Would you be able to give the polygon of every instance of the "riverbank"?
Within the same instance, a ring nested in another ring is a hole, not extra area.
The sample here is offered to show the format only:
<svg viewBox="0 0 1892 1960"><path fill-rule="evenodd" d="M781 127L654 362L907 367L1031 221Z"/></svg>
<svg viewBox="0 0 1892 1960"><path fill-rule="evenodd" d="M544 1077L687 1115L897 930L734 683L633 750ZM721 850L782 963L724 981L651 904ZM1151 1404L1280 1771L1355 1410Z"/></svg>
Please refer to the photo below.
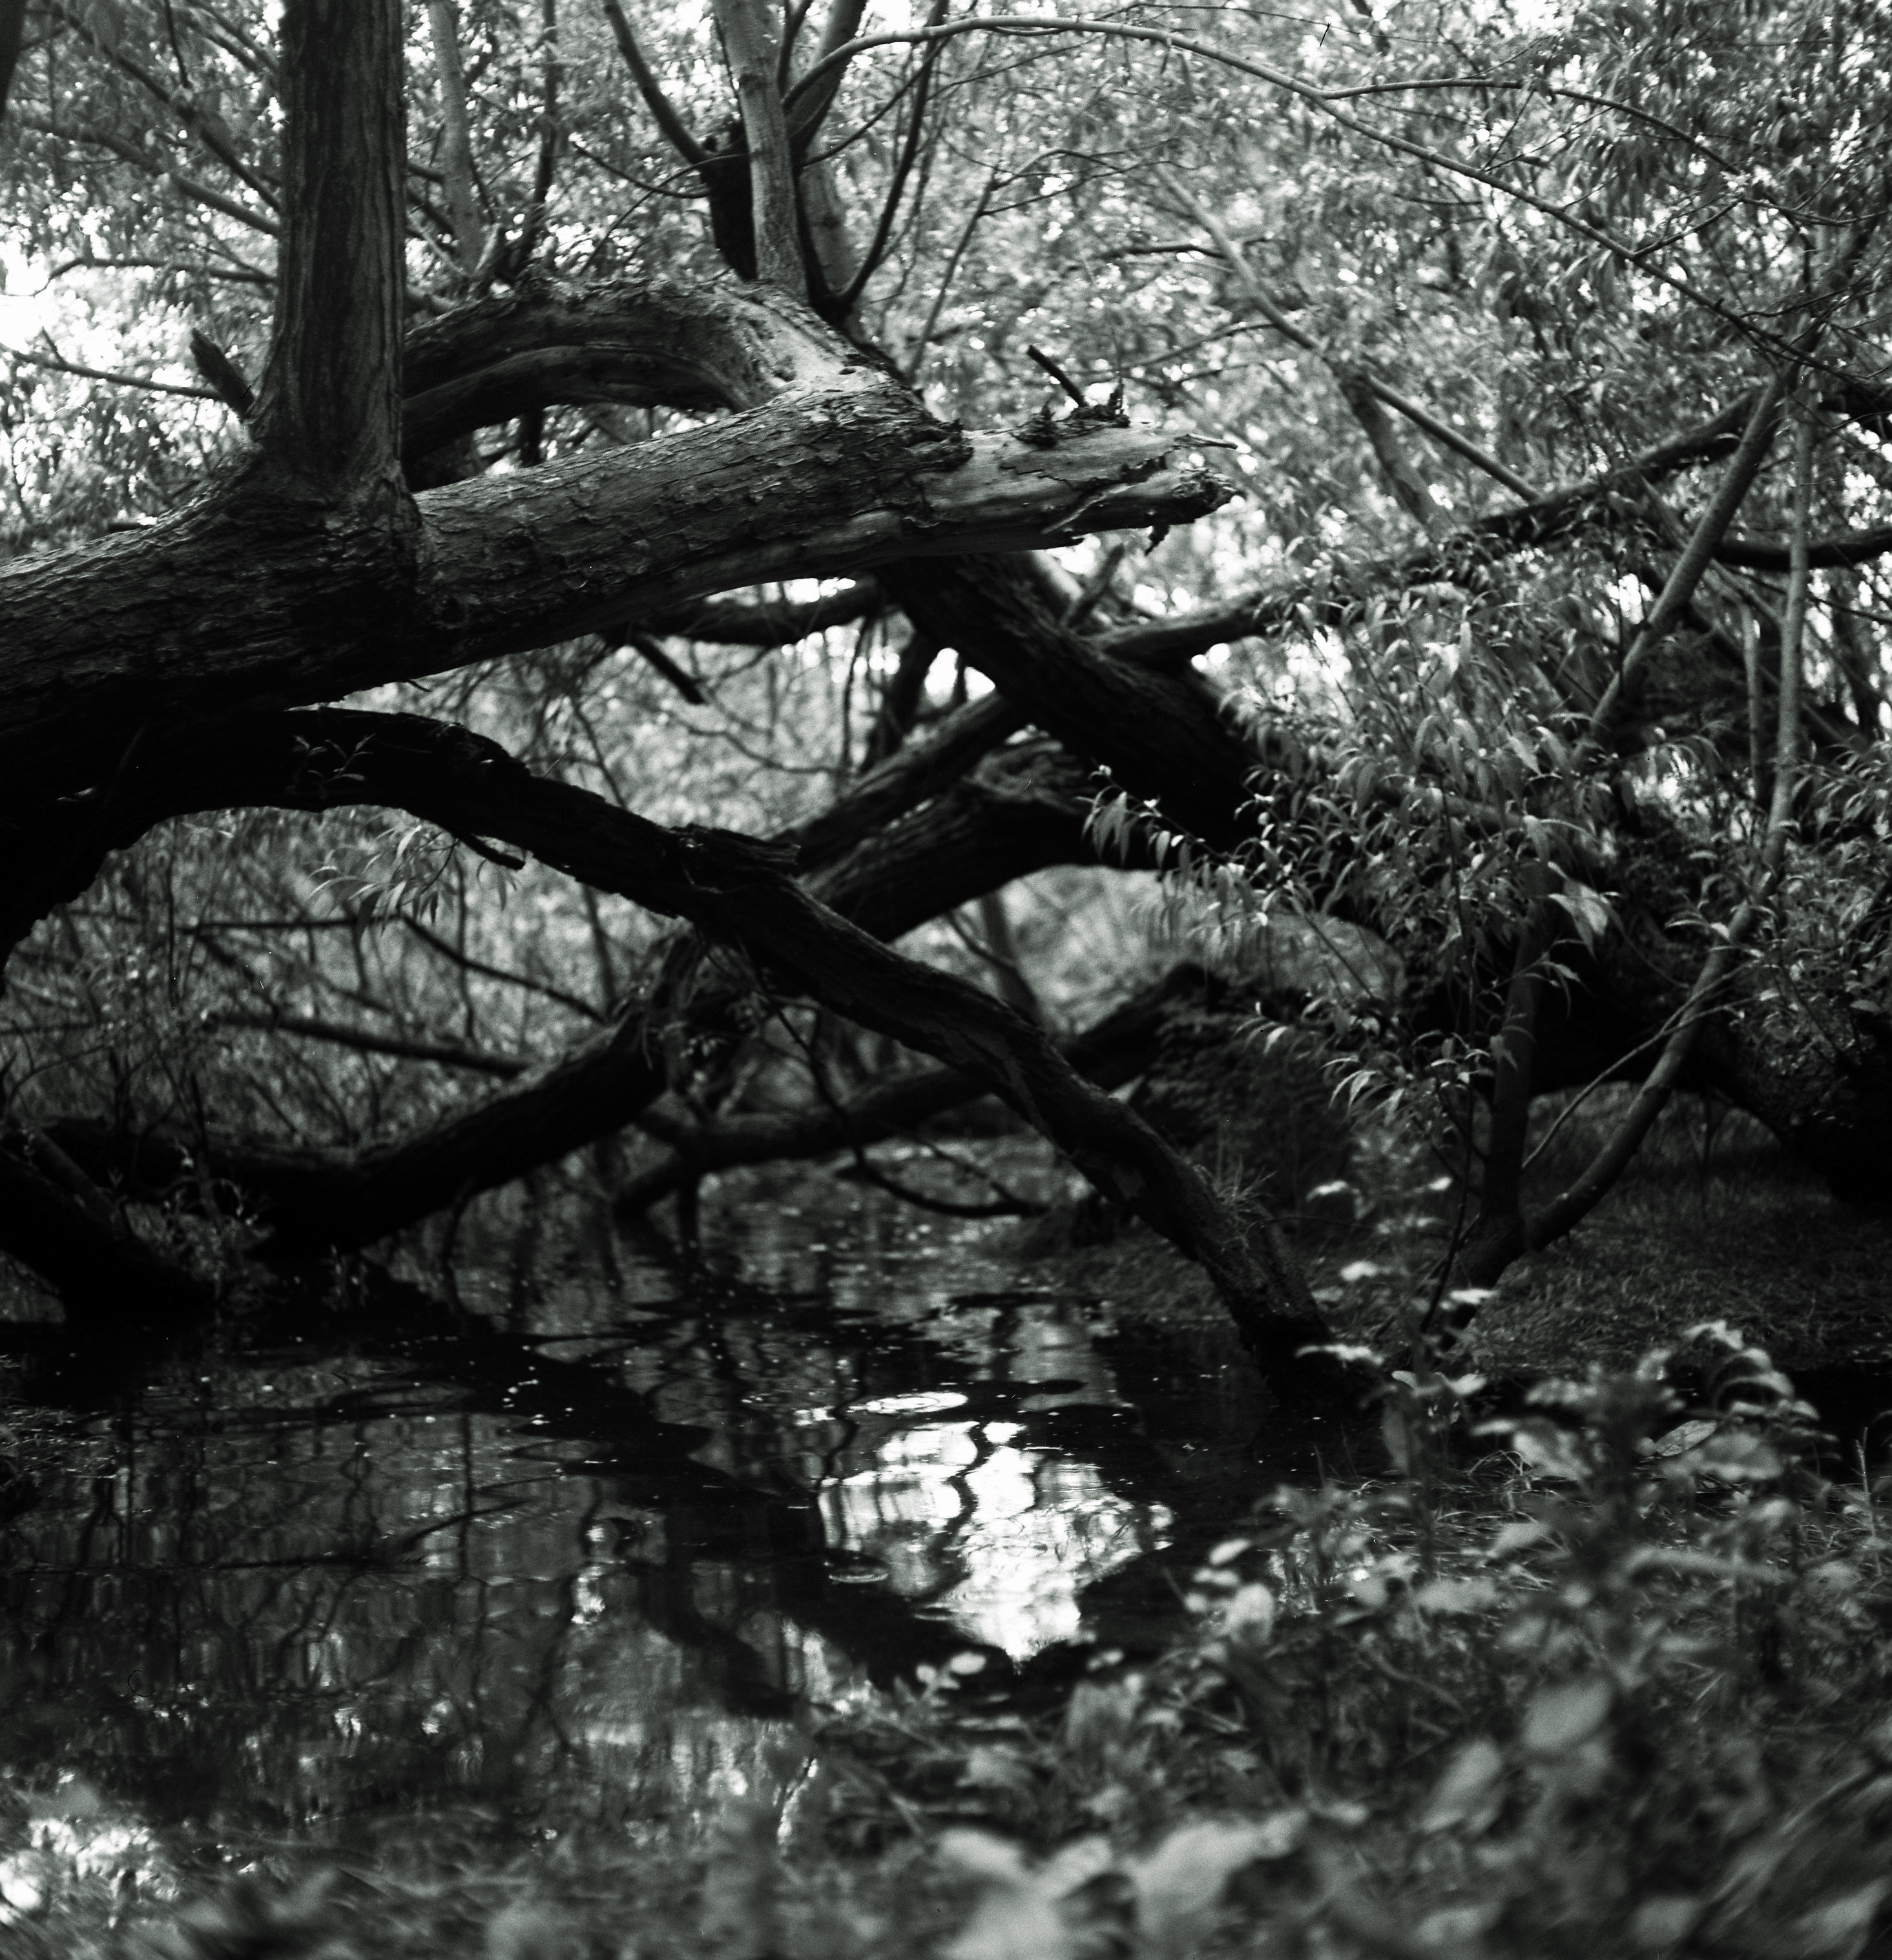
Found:
<svg viewBox="0 0 1892 1960"><path fill-rule="evenodd" d="M1440 1379L1389 1380L1387 1440L1403 1474L1373 1484L1281 1492L1202 1562L1188 1602L1193 1630L1154 1663L1128 1667L1105 1652L1059 1708L1028 1714L983 1694L979 1669L941 1669L925 1685L810 1716L712 1816L537 1825L528 1841L428 1838L425 1822L221 1847L225 1883L181 1913L154 1894L209 1873L148 1874L142 1899L84 1875L91 1818L41 1815L43 1877L64 1857L55 1910L13 1918L8 1952L33 1960L116 1954L224 1960L320 1952L328 1960L400 1960L481 1952L495 1960L578 1960L589 1955L845 1960L935 1952L954 1960L1085 1960L1107 1955L1452 1955L1452 1960L1661 1955L1850 1956L1871 1952L1892 1883L1892 1520L1876 1491L1831 1485L1808 1468L1809 1416L1757 1354L1720 1342L1721 1415L1688 1422L1651 1373L1599 1376L1559 1389L1470 1469L1449 1449L1461 1390Z"/></svg>
<svg viewBox="0 0 1892 1960"><path fill-rule="evenodd" d="M636 1782L589 1787L570 1812L432 1808L398 1793L342 1815L150 1838L72 1751L59 1777L8 1788L0 1844L8 1960L1195 1960L1224 1955L1498 1960L1871 1955L1885 1950L1892 1873L1892 1516L1879 1481L1836 1480L1817 1448L1820 1421L1760 1349L1729 1335L1696 1336L1690 1357L1707 1400L1691 1409L1635 1357L1704 1320L1728 1319L1817 1372L1872 1358L1884 1227L1839 1215L1738 1135L1707 1151L1680 1122L1578 1236L1507 1276L1447 1380L1397 1344L1428 1253L1419 1196L1368 1193L1358 1228L1307 1239L1315 1281L1340 1325L1386 1350L1382 1472L1275 1491L1218 1536L1174 1536L1201 1548L1161 1645L1064 1650L1057 1682L945 1646L916 1682L811 1691L804 1707L752 1722L714 1765L680 1768L704 1742L681 1723L646 1736ZM1226 1334L1220 1308L1193 1271L1141 1233L1048 1252L1037 1227L990 1228L984 1252L1032 1232L1040 1255L1014 1267L1017 1288L952 1296L956 1321L1074 1297L1105 1360L1163 1344L1172 1370ZM1467 1448L1480 1366L1548 1376L1537 1404ZM1139 1418L1174 1503L1215 1485L1187 1424L1166 1442L1152 1403ZM1096 1401L1034 1413L1027 1395L1013 1426L1078 1447L1129 1414Z"/></svg>

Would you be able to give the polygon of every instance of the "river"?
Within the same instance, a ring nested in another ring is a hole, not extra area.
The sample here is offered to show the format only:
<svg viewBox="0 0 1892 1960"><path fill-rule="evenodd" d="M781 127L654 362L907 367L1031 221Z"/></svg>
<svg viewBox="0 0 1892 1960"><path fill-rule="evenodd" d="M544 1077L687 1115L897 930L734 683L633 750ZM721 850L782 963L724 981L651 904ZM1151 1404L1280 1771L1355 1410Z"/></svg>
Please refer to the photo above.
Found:
<svg viewBox="0 0 1892 1960"><path fill-rule="evenodd" d="M168 1833L300 1834L425 1813L522 1826L676 1816L759 1788L814 1721L944 1668L995 1694L1054 1694L1099 1652L1151 1648L1175 1625L1189 1570L1272 1481L1254 1457L1265 1406L1231 1335L1215 1324L1175 1326L1136 1303L1059 1287L1008 1251L1016 1228L925 1216L884 1195L807 1173L786 1184L755 1177L703 1217L704 1258L689 1263L572 1223L487 1230L455 1275L378 1270L231 1319L211 1335L133 1360L17 1326L5 1385L4 1577L0 1596L0 1761L13 1788L69 1788L120 1821L127 1843Z"/></svg>

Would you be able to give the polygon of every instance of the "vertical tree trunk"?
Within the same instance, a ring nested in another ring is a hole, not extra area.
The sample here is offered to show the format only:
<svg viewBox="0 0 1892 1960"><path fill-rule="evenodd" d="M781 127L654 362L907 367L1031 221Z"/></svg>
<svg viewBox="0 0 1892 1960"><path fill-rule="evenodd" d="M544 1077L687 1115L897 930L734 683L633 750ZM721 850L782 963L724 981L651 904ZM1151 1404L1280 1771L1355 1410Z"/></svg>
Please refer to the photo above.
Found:
<svg viewBox="0 0 1892 1960"><path fill-rule="evenodd" d="M807 300L807 283L801 259L795 177L779 74L781 53L777 11L767 0L714 0L715 12L738 97L748 152L756 278L799 300Z"/></svg>
<svg viewBox="0 0 1892 1960"><path fill-rule="evenodd" d="M323 501L404 495L398 468L404 232L404 54L400 0L286 0L282 21L283 218L274 334L253 426L274 487Z"/></svg>
<svg viewBox="0 0 1892 1960"><path fill-rule="evenodd" d="M441 106L442 135L440 156L449 215L453 224L461 275L470 280L479 266L486 241L477 203L465 80L460 50L454 0L428 0L428 11Z"/></svg>

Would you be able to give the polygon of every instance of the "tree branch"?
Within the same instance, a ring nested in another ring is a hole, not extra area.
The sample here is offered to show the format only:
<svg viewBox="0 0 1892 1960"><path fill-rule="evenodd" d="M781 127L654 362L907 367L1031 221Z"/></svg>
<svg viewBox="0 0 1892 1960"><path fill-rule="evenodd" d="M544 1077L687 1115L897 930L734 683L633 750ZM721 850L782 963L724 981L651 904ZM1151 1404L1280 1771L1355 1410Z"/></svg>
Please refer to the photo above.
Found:
<svg viewBox="0 0 1892 1960"><path fill-rule="evenodd" d="M1310 615L1317 624L1342 625L1358 606L1359 593L1379 587L1406 588L1434 581L1464 584L1476 580L1495 558L1579 535L1592 525L1618 526L1623 522L1622 500L1639 497L1648 482L1698 463L1717 460L1738 447L1738 433L1750 418L1757 397L1750 394L1735 402L1699 427L1645 452L1628 464L1519 508L1492 514L1467 526L1441 545L1363 568L1343 591L1334 592L1333 580L1320 573L1298 575L1216 606L1151 622L1115 628L1096 637L1095 645L1117 658L1155 667L1177 665L1225 641L1295 629Z"/></svg>
<svg viewBox="0 0 1892 1960"><path fill-rule="evenodd" d="M739 103L747 150L756 278L799 300L807 299L809 285L801 257L793 164L778 75L782 49L776 24L779 13L770 0L712 0Z"/></svg>
<svg viewBox="0 0 1892 1960"><path fill-rule="evenodd" d="M839 577L918 550L1031 549L1088 530L1190 520L1223 501L1225 486L1204 470L1165 469L1168 439L1132 429L1088 428L1049 449L1015 437L967 436L935 422L890 378L855 366L823 385L791 387L765 408L651 441L423 494L416 557L425 570L404 589L387 582L388 527L340 527L314 537L260 508L212 501L138 532L56 558L21 560L0 575L0 634L24 651L0 673L0 776L10 799L108 776L141 727L153 720L221 714L263 697L291 705L624 625L644 610L785 577ZM780 492L759 504L754 485L766 476ZM206 588L224 596L209 613L200 600Z"/></svg>
<svg viewBox="0 0 1892 1960"><path fill-rule="evenodd" d="M713 598L644 612L639 622L648 631L707 644L769 648L791 644L833 627L850 624L884 610L887 602L871 578L858 580L843 590L810 600L747 601Z"/></svg>
<svg viewBox="0 0 1892 1960"><path fill-rule="evenodd" d="M929 46L921 56L920 69L910 107L908 131L890 179L871 240L841 301L843 310L849 313L858 304L870 279L882 262L889 248L893 228L925 132L925 124L933 74L940 50ZM952 268L950 264L922 336L930 332L944 298L943 286L950 285ZM980 219L990 195L989 186L968 223L967 240ZM929 18L937 22L944 11L946 0L935 0Z"/></svg>
<svg viewBox="0 0 1892 1960"><path fill-rule="evenodd" d="M640 1214L685 1182L745 1164L814 1158L886 1140L987 1093L983 1083L957 1070L936 1068L878 1077L837 1101L793 1112L738 1113L693 1127L641 1118L640 1126L669 1146L674 1154L626 1182L613 1200L619 1216ZM1166 1013L1201 984L1199 972L1183 967L1112 1010L1091 1027L1059 1044L1065 1059L1085 1079L1101 1090L1115 1090L1145 1071L1155 1058Z"/></svg>
<svg viewBox="0 0 1892 1960"><path fill-rule="evenodd" d="M284 1013L272 1013L221 1010L215 1016L215 1025L290 1035L351 1048L358 1052L430 1062L503 1079L514 1079L527 1072L533 1064L518 1058L495 1055L455 1044L388 1036L317 1017Z"/></svg>
<svg viewBox="0 0 1892 1960"><path fill-rule="evenodd" d="M782 835L777 841L797 848L798 866L804 874L835 861L871 833L943 790L1025 724L1025 718L1005 697L995 692L954 712L922 744L901 749L865 773L830 808Z"/></svg>
<svg viewBox="0 0 1892 1960"><path fill-rule="evenodd" d="M690 164L700 167L709 154L693 135L663 91L643 56L619 0L603 0L604 8L622 55L645 103L663 135Z"/></svg>
<svg viewBox="0 0 1892 1960"><path fill-rule="evenodd" d="M595 889L614 892L664 915L684 917L756 962L764 972L852 1020L977 1077L1053 1141L1111 1201L1134 1211L1211 1273L1257 1364L1276 1386L1332 1402L1353 1393L1350 1374L1322 1355L1303 1359L1301 1350L1327 1337L1302 1279L1271 1220L1236 1219L1202 1177L1129 1109L1082 1080L1044 1034L981 988L895 953L814 900L787 874L783 851L728 832L664 829L573 787L537 778L493 743L419 718L329 710L270 716L152 751L128 775L102 819L49 810L42 827L66 832L65 876L89 878L104 847L186 810L265 805L317 810L365 802L404 809L444 829L499 837Z"/></svg>
<svg viewBox="0 0 1892 1960"><path fill-rule="evenodd" d="M1224 718L1218 704L1196 676L1142 672L1065 628L1018 561L949 558L909 561L885 568L881 578L917 625L976 665L1014 707L1075 752L1106 765L1126 788L1161 807L1177 826L1216 846L1230 845L1244 832L1240 812L1248 800L1247 781L1260 759Z"/></svg>
<svg viewBox="0 0 1892 1960"><path fill-rule="evenodd" d="M788 126L797 159L804 155L831 107L843 80L850 56L830 60L855 39L866 9L866 0L833 0L811 65L821 65L822 78L798 101Z"/></svg>
<svg viewBox="0 0 1892 1960"><path fill-rule="evenodd" d="M1599 746L1609 741L1654 650L1679 622L1729 524L1750 487L1772 444L1781 396L1789 379L1786 370L1777 370L1771 375L1756 400L1739 445L1664 585L1592 714L1588 740Z"/></svg>
<svg viewBox="0 0 1892 1960"><path fill-rule="evenodd" d="M61 357L37 354L29 350L0 347L0 355L50 371L151 392L161 393L186 398L213 401L221 399L218 391L186 385L164 383L148 377L100 370L68 361Z"/></svg>
<svg viewBox="0 0 1892 1960"><path fill-rule="evenodd" d="M1158 166L1153 173L1170 196L1196 218L1209 234L1247 298L1268 321L1295 345L1314 355L1327 366L1365 434L1397 499L1435 542L1447 530L1444 517L1428 487L1413 468L1386 420L1383 405L1394 406L1409 415L1414 406L1385 387L1358 362L1343 361L1292 323L1266 294L1236 240L1217 216L1184 185ZM1450 447L1476 460L1480 466L1528 498L1537 494L1530 486L1454 431ZM1447 427L1427 415L1422 425L1436 436Z"/></svg>
<svg viewBox="0 0 1892 1960"><path fill-rule="evenodd" d="M347 1150L326 1151L196 1137L188 1146L206 1175L237 1185L264 1211L275 1244L286 1250L365 1243L454 1204L469 1192L492 1189L623 1128L667 1087L664 1030L678 1010L663 983L623 1017L514 1085L393 1139ZM1061 752L1041 744L1034 755L1008 748L926 807L878 833L812 882L822 902L877 937L892 939L996 886L1053 864L1094 862L1084 832L1083 771ZM185 1171L185 1147L164 1134L131 1135L94 1124L65 1120L50 1125L62 1145L99 1176L120 1176L141 1191L162 1195ZM725 974L680 1010L697 1034L730 1034L742 984ZM409 917L405 928L447 959L497 979L536 988L597 1022L597 1010L575 997L471 959ZM16 885L25 861L14 858Z"/></svg>
<svg viewBox="0 0 1892 1960"><path fill-rule="evenodd" d="M193 98L188 89L177 90L119 45L107 43L95 31L91 20L53 0L46 10L89 43L108 63L129 75L169 111L236 177L271 205L277 204L277 195L260 173L248 166L236 152L227 129L215 116L206 113Z"/></svg>
<svg viewBox="0 0 1892 1960"><path fill-rule="evenodd" d="M163 1325L208 1312L215 1302L209 1287L110 1219L110 1206L101 1193L72 1188L71 1182L34 1162L36 1139L15 1126L0 1135L0 1249L27 1265L53 1286L75 1317L89 1325L127 1330L144 1325Z"/></svg>
<svg viewBox="0 0 1892 1960"><path fill-rule="evenodd" d="M1721 1004L1718 998L1738 950L1761 916L1762 900L1779 879L1791 829L1798 775L1800 654L1809 579L1807 546L1812 483L1811 402L1803 401L1796 430L1794 578L1783 643L1773 793L1758 867L1760 896L1744 898L1703 961L1658 1059L1629 1106L1588 1163L1559 1196L1502 1244L1494 1239L1479 1270L1468 1274L1473 1284L1489 1284L1519 1252L1542 1249L1572 1230L1613 1187L1671 1098L1691 1057L1702 1029ZM1740 498L1725 482L1691 539L1691 555L1699 555L1696 575L1707 564L1707 552L1693 551L1717 508L1725 525ZM1764 413L1766 437L1771 438L1781 389L1764 391L1741 452L1745 455Z"/></svg>

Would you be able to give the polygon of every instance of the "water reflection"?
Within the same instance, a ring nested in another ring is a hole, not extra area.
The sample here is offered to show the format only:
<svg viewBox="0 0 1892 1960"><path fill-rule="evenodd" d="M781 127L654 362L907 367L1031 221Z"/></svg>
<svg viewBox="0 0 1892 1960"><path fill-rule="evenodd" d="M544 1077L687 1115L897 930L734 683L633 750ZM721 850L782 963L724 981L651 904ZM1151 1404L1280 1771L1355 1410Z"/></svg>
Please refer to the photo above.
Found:
<svg viewBox="0 0 1892 1960"><path fill-rule="evenodd" d="M205 1821L272 1829L430 1806L509 1818L648 1818L795 1774L807 1704L837 1704L915 1667L981 1650L992 1677L1083 1634L1100 1580L1142 1572L1173 1536L1218 1532L1250 1493L1248 1387L1231 1357L1183 1341L1167 1361L1196 1393L1152 1425L1135 1406L1160 1380L1094 1302L1010 1290L973 1229L916 1228L874 1196L854 1201L851 1233L760 1211L724 1269L689 1278L654 1260L604 1268L576 1236L548 1233L530 1287L502 1262L461 1282L470 1313L451 1311L422 1288L371 1274L167 1360L108 1413L60 1411L16 1370L6 1449L37 1480L37 1500L6 1522L0 1548L0 1764L28 1780L75 1774L158 1825ZM1119 1601L1108 1637L1136 1617Z"/></svg>
<svg viewBox="0 0 1892 1960"><path fill-rule="evenodd" d="M881 1444L868 1466L837 1478L822 1490L822 1511L830 1542L867 1554L889 1584L908 1599L927 1600L973 1637L1018 1659L1058 1640L1075 1640L1082 1630L1079 1594L1092 1580L1164 1542L1171 1518L1164 1506L1132 1502L1111 1492L1095 1466L1017 1444L1023 1423L931 1423L898 1432Z"/></svg>

